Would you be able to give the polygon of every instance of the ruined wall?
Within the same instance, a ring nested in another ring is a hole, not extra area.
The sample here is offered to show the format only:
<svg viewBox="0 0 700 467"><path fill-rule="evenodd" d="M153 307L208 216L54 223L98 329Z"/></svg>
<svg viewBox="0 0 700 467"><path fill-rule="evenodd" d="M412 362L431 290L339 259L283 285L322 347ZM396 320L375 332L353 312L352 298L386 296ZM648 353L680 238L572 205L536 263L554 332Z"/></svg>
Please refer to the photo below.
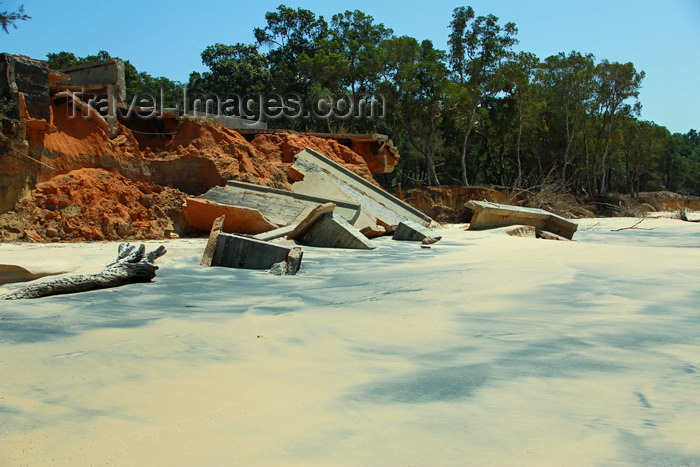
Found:
<svg viewBox="0 0 700 467"><path fill-rule="evenodd" d="M49 71L44 62L26 57L2 53L0 57L0 95L14 104L14 108L9 112L7 116L14 119L19 119L19 92L24 93L27 111L31 117L38 119L44 119L48 122L50 118L49 101L50 97L49 82Z"/></svg>
<svg viewBox="0 0 700 467"><path fill-rule="evenodd" d="M57 94L52 101L50 125L27 126L25 153L44 165L30 164L17 160L5 166L15 168L18 178L11 181L18 189L3 202L5 210L15 208L0 217L0 237L5 240L30 239L38 241L119 239L123 238L161 238L171 232L186 233L188 228L181 211L185 194L199 195L218 185L223 186L227 180L237 180L284 189L292 188L287 176L294 154L310 146L368 179L372 179L364 159L340 143L319 138L284 135L275 141L264 139L252 144L235 131L201 119L189 118L168 121L168 132L154 144L154 138L129 129L120 122L117 135L111 137L104 122L74 111L70 99Z"/></svg>
<svg viewBox="0 0 700 467"><path fill-rule="evenodd" d="M70 80L61 84L70 86L77 85L94 85L99 84L107 86L111 85L115 87L122 101L126 100L125 69L125 63L120 59L113 59L107 61L85 64L63 70L62 71L70 75Z"/></svg>

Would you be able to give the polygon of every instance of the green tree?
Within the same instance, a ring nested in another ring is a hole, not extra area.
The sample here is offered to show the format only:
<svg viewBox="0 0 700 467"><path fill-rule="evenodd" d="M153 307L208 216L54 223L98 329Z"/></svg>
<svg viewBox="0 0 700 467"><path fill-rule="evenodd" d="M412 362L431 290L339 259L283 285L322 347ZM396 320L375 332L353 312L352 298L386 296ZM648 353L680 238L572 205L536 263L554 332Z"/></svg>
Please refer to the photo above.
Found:
<svg viewBox="0 0 700 467"><path fill-rule="evenodd" d="M700 194L700 136L696 130L692 129L686 134L675 133L668 138L657 160L656 169L660 174L665 188L672 191L684 192L696 195Z"/></svg>
<svg viewBox="0 0 700 467"><path fill-rule="evenodd" d="M575 156L574 146L578 138L583 145L583 132L595 95L595 63L593 55L573 51L568 54L561 53L547 58L538 73L537 78L542 87L547 104L547 125L549 130L547 151L553 164L561 165L560 180L563 187L569 183L569 169ZM590 161L585 161L584 165L588 169Z"/></svg>
<svg viewBox="0 0 700 467"><path fill-rule="evenodd" d="M396 117L412 147L425 158L426 170L426 182L430 185L439 186L435 161L436 151L441 145L440 128L444 113L444 101L448 80L448 72L445 52L434 48L431 41L426 40L419 44L415 39L405 36L384 41L382 47L384 55L387 59L387 69L381 90L389 99Z"/></svg>
<svg viewBox="0 0 700 467"><path fill-rule="evenodd" d="M63 51L56 53L47 53L47 66L55 70L62 70L76 66L80 64L79 59L72 53Z"/></svg>
<svg viewBox="0 0 700 467"><path fill-rule="evenodd" d="M459 107L465 114L463 121L464 133L461 154L461 165L462 183L468 186L466 157L469 139L477 117L478 110L485 98L496 95L504 86L502 78L499 72L502 63L511 53L511 49L517 42L517 29L514 23L510 22L502 26L498 22L498 18L493 15L475 17L474 10L470 7L459 7L454 10L450 25L451 31L448 42L449 48L449 61L455 80L459 85L458 91L453 93Z"/></svg>
<svg viewBox="0 0 700 467"><path fill-rule="evenodd" d="M609 169L607 159L612 149L613 133L616 125L620 119L634 114L638 115L641 107L637 100L642 80L646 74L642 71L637 72L631 62L623 64L615 62L611 63L604 59L596 68L597 102L599 116L604 129L605 143L601 158L601 173L599 187L601 196L607 194L608 188L607 174ZM626 101L632 101L631 105Z"/></svg>
<svg viewBox="0 0 700 467"><path fill-rule="evenodd" d="M667 129L652 122L641 121L627 117L619 123L622 131L622 140L620 146L624 168L626 187L633 197L638 197L643 179L650 180L653 176L652 172L656 161L660 156L665 145L670 136Z"/></svg>
<svg viewBox="0 0 700 467"><path fill-rule="evenodd" d="M540 66L540 61L533 53L522 52L506 63L504 67L504 72L508 85L507 91L515 102L515 106L517 110L517 134L515 146L515 157L517 165L517 175L513 186L519 187L524 179L522 154L523 136L525 132L531 134L542 128L544 110L546 105L541 96L540 87L535 84L536 74Z"/></svg>
<svg viewBox="0 0 700 467"><path fill-rule="evenodd" d="M332 19L327 38L318 41L319 48L325 56L333 58L332 67L335 76L331 79L339 84L338 90L349 90L353 97L358 94L371 93L382 70L382 62L379 49L381 43L392 36L393 31L382 24L375 24L373 17L357 10L334 15ZM323 71L329 72L329 67L326 63L323 68L318 67L314 76L323 78ZM303 54L307 61L313 64L313 59Z"/></svg>
<svg viewBox="0 0 700 467"><path fill-rule="evenodd" d="M20 5L16 11L3 11L0 15L0 25L5 32L9 35L9 27L17 28L16 21L25 21L32 18L26 14L25 15L24 6Z"/></svg>
<svg viewBox="0 0 700 467"><path fill-rule="evenodd" d="M268 24L263 28L254 28L254 34L257 44L268 48L267 56L270 66L272 81L277 93L295 93L304 94L308 92L311 84L299 71L299 59L302 54L312 58L319 49L318 44L327 35L328 25L322 16L317 18L313 12L301 8L295 9L280 5L276 11L266 13L265 18Z"/></svg>
<svg viewBox="0 0 700 467"><path fill-rule="evenodd" d="M316 93L319 97L324 94L335 102L348 102L351 106L357 105L361 98L370 98L374 96L376 86L384 68L385 64L380 48L383 41L392 37L392 30L387 28L382 24L375 24L373 17L359 11L348 11L334 15L327 36L317 42L318 50L313 57L303 52L300 57L300 68L315 84ZM357 122L351 117L349 125L351 130L355 130L357 124L364 125L363 129L367 129L367 121Z"/></svg>

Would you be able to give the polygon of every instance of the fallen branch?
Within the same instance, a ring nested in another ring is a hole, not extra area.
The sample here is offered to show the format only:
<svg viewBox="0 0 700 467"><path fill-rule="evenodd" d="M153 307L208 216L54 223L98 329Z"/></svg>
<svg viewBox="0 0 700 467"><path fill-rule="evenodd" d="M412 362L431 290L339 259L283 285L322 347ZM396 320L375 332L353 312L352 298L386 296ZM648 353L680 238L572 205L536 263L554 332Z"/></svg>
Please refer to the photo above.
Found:
<svg viewBox="0 0 700 467"><path fill-rule="evenodd" d="M656 227L648 228L642 228L636 227L643 222L646 218L647 217L642 217L641 219L631 226L617 229L612 229L611 232L616 232L626 230L636 229L639 230L652 230L656 229Z"/></svg>
<svg viewBox="0 0 700 467"><path fill-rule="evenodd" d="M103 270L97 273L76 275L57 278L36 284L30 285L2 297L5 300L28 299L60 294L75 293L98 289L115 287L125 285L130 283L149 282L155 277L158 267L152 263L167 252L163 245L147 254L143 244L138 247L129 243L124 243L119 245L117 258L106 266Z"/></svg>
<svg viewBox="0 0 700 467"><path fill-rule="evenodd" d="M600 222L598 222L596 223L591 225L584 228L578 229L580 233L580 231L588 231L592 230L597 227L600 226Z"/></svg>

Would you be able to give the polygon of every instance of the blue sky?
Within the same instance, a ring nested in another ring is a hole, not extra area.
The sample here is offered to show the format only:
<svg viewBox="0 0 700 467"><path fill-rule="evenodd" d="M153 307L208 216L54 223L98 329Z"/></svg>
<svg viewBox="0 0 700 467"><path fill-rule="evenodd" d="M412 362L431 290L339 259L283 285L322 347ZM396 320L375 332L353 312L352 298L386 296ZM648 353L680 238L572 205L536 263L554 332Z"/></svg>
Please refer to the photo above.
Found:
<svg viewBox="0 0 700 467"><path fill-rule="evenodd" d="M470 4L478 15L495 14L504 23L512 20L518 27L519 50L532 52L543 59L550 55L573 50L594 54L598 60L633 62L636 68L646 72L640 95L642 118L665 126L673 132L687 132L690 128L700 129L700 0L591 0L584 2L556 0L525 1L513 0L432 1L349 1L336 4L326 1L239 1L201 0L197 2L124 0L119 2L99 0L27 0L23 2L1 1L0 10L13 10L22 3L32 19L21 23L7 35L0 31L0 51L21 54L44 60L49 52L70 51L81 57L106 49L111 55L131 60L138 70L180 81L186 81L191 71L205 71L199 56L206 46L216 43L253 43L252 28L265 26L264 14L282 3L292 8L303 7L329 19L336 12L359 9L393 29L396 34L431 40L440 48L446 48L448 28L453 8Z"/></svg>

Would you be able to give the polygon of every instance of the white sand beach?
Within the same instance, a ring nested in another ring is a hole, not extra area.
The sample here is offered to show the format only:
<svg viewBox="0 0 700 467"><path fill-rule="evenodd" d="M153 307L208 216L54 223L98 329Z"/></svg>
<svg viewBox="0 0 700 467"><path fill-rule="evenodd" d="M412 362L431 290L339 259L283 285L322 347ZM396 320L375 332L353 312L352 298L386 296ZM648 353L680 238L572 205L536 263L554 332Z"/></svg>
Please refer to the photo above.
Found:
<svg viewBox="0 0 700 467"><path fill-rule="evenodd" d="M161 266L153 283L31 300L0 301L0 466L390 465L700 465L700 224L669 219L647 218L635 229L610 231L635 224L636 218L582 219L573 242L518 238L487 231L473 232L456 225L441 228L442 241L425 250L416 243L377 239L375 251L305 248L300 274L281 277L259 271L199 267L205 239L164 241L169 252L155 263ZM116 256L117 243L0 244L0 262L80 272L97 271ZM0 286L0 295L14 290L22 284Z"/></svg>

